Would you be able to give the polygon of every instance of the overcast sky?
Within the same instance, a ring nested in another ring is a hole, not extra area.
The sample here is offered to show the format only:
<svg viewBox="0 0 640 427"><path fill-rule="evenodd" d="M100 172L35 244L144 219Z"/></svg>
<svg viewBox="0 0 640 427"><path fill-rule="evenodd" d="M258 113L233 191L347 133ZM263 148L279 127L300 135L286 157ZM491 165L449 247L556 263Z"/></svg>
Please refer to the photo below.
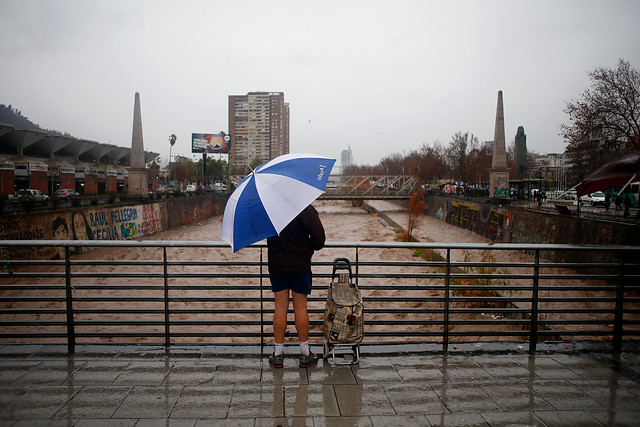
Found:
<svg viewBox="0 0 640 427"><path fill-rule="evenodd" d="M565 151L558 127L569 118L562 112L565 102L577 98L590 84L587 73L598 67L615 68L620 57L640 68L640 0L466 1L348 1L269 1L0 0L0 104L11 105L42 127L67 132L75 137L123 146L131 145L134 93L140 92L145 149L169 159L169 134L178 135L172 154L191 155L191 133L228 131L228 96L255 91L283 92L291 110L291 151L316 153L340 159L340 151L351 145L355 164L373 164L393 153L409 153L425 144L448 143L457 131L471 132L481 141L493 139L498 90L503 90L506 142L512 143L518 126L524 126L529 150L541 153Z"/></svg>

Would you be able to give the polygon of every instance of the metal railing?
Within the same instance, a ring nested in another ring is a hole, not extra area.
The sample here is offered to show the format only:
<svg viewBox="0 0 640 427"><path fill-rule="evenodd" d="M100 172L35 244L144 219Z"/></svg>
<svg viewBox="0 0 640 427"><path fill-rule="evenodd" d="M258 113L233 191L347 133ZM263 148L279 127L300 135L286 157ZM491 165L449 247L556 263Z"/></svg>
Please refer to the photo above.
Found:
<svg viewBox="0 0 640 427"><path fill-rule="evenodd" d="M322 317L334 257L346 257L352 260L353 279L361 289L365 310L365 343L441 343L444 352L452 343L504 340L525 342L533 353L538 341L589 339L608 340L617 351L625 340L640 338L640 247L554 245L369 242L327 242L326 247L314 256L314 288L309 300L312 340L321 340ZM264 344L272 335L273 298L268 281L266 247L258 243L233 256L225 242L163 241L3 241L0 245L7 258L0 267L0 343L64 343L73 354L76 344L129 343L162 345L185 344ZM49 249L56 246L64 250L61 260L12 259L11 254ZM581 262L546 261L578 250ZM289 333L295 335L291 315Z"/></svg>

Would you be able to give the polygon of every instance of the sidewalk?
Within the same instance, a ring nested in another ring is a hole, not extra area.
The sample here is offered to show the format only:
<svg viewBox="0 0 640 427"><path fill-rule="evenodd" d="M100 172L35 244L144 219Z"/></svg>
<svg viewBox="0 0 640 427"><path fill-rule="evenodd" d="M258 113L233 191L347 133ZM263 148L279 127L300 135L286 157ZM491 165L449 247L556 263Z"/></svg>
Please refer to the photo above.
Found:
<svg viewBox="0 0 640 427"><path fill-rule="evenodd" d="M359 366L332 366L323 360L313 368L298 369L294 346L289 349L284 369L273 370L255 348L240 358L239 351L213 347L172 347L168 354L160 347L126 346L78 346L76 355L66 356L64 346L0 346L0 426L158 426L349 426L524 425L638 425L640 418L640 352L624 353L618 356L602 352L540 351L533 357L525 352L404 353L372 354L364 346Z"/></svg>

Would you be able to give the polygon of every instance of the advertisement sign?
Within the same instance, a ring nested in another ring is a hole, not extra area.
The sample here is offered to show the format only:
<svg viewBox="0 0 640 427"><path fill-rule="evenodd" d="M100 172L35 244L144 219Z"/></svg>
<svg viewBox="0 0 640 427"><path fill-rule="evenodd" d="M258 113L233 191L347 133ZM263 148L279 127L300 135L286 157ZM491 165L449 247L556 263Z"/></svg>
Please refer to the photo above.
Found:
<svg viewBox="0 0 640 427"><path fill-rule="evenodd" d="M230 144L229 140L230 140L229 136L222 133L217 134L209 133L192 133L192 153L220 153L225 154L229 152Z"/></svg>

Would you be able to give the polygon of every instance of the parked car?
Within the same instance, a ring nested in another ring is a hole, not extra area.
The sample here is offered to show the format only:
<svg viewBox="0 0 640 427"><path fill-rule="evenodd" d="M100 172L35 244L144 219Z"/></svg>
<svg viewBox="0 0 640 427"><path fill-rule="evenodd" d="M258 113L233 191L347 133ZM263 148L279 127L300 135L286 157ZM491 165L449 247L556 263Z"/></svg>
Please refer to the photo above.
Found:
<svg viewBox="0 0 640 427"><path fill-rule="evenodd" d="M28 198L32 198L35 203L40 203L45 206L49 204L49 196L41 191L33 189L20 189L17 195L10 196L9 200L14 203L18 203L27 199Z"/></svg>
<svg viewBox="0 0 640 427"><path fill-rule="evenodd" d="M602 191L599 191L592 193L581 196L580 199L581 203L589 203L593 206L601 205L604 206L605 202L605 195Z"/></svg>
<svg viewBox="0 0 640 427"><path fill-rule="evenodd" d="M185 191L188 195L195 193L196 189L196 186L193 184L188 184Z"/></svg>
<svg viewBox="0 0 640 427"><path fill-rule="evenodd" d="M60 199L65 199L79 196L79 193L71 189L60 189L56 190L56 193Z"/></svg>
<svg viewBox="0 0 640 427"><path fill-rule="evenodd" d="M214 192L226 192L227 187L225 183L217 182L214 185Z"/></svg>

